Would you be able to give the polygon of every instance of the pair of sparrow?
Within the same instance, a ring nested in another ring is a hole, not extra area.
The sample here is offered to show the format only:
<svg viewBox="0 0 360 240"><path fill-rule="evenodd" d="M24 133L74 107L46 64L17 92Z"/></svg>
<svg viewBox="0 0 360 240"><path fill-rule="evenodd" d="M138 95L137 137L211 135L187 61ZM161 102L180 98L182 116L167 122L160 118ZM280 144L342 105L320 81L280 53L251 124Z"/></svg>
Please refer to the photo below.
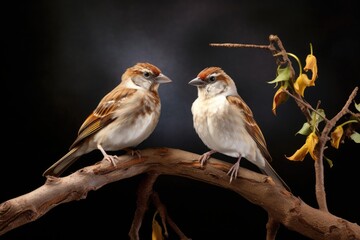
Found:
<svg viewBox="0 0 360 240"><path fill-rule="evenodd" d="M149 137L157 125L160 117L161 105L158 89L161 83L168 83L172 81L161 72L159 68L149 63L138 63L124 71L120 84L104 96L96 108L86 119L79 129L77 138L71 146L69 152L46 170L43 175L59 176L81 156L98 148L106 159L116 166L117 156L108 155L106 151L116 151L135 147ZM264 137L259 127L255 121L251 110L239 95L234 81L220 67L208 67L201 71L189 84L197 87L199 97L192 103L193 125L202 142L211 150L201 155L199 160L202 166L210 157L213 153L218 152L238 159L229 171L230 182L237 177L241 158L244 158L256 165L263 173L269 176L278 184L288 187L269 164L271 157L268 151Z"/></svg>

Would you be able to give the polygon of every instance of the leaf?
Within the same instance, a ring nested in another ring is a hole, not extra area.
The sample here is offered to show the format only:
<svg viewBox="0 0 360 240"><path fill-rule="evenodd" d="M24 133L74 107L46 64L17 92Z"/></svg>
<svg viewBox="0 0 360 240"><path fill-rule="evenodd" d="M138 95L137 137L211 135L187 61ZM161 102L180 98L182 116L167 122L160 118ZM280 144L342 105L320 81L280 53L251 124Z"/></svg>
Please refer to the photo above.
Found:
<svg viewBox="0 0 360 240"><path fill-rule="evenodd" d="M311 124L307 122L304 123L302 127L295 135L299 134L304 135L309 135L315 126L315 128L317 128L319 123L323 121L324 121L325 115L325 113L323 109L318 109L316 113L314 110L311 114Z"/></svg>
<svg viewBox="0 0 360 240"><path fill-rule="evenodd" d="M301 148L296 151L292 156L288 157L285 157L289 160L296 161L303 161L305 157L309 151L307 144L304 144Z"/></svg>
<svg viewBox="0 0 360 240"><path fill-rule="evenodd" d="M160 225L156 220L155 218L158 212L155 212L152 223L152 240L164 240L164 237L162 233L162 229Z"/></svg>
<svg viewBox="0 0 360 240"><path fill-rule="evenodd" d="M303 161L306 155L309 153L314 160L316 160L318 159L314 152L316 146L318 142L318 136L313 132L307 136L305 144L299 149L291 156L286 158L293 161Z"/></svg>
<svg viewBox="0 0 360 240"><path fill-rule="evenodd" d="M332 146L337 149L338 149L341 142L342 137L344 132L342 125L340 125L335 128L335 129L331 134L331 141L330 139L331 146Z"/></svg>
<svg viewBox="0 0 360 240"><path fill-rule="evenodd" d="M314 122L315 120L315 126L317 127L320 122L324 121L324 119L326 116L325 111L322 109L317 109L317 112L313 111L311 114L311 117Z"/></svg>
<svg viewBox="0 0 360 240"><path fill-rule="evenodd" d="M311 120L310 124L313 130L313 128L318 128L319 123L320 123L325 120L326 115L324 110L322 109L317 109L316 111L312 111L311 114Z"/></svg>
<svg viewBox="0 0 360 240"><path fill-rule="evenodd" d="M306 136L310 134L312 130L311 127L311 125L307 122L305 122L302 127L295 135L299 134L304 135Z"/></svg>
<svg viewBox="0 0 360 240"><path fill-rule="evenodd" d="M286 88L282 87L279 87L279 88L275 94L273 98L273 102L272 109L274 115L276 115L276 110L279 105L287 101L288 97L289 97L287 93L283 90Z"/></svg>
<svg viewBox="0 0 360 240"><path fill-rule="evenodd" d="M312 86L311 83L311 82L308 78L306 74L301 74L296 80L294 84L294 87L295 91L303 97L304 97L304 92L306 88L307 87Z"/></svg>
<svg viewBox="0 0 360 240"><path fill-rule="evenodd" d="M333 166L333 161L328 158L325 156L324 157L325 159L328 163L331 169Z"/></svg>
<svg viewBox="0 0 360 240"><path fill-rule="evenodd" d="M273 80L267 83L271 84L280 82L284 81L288 81L290 80L291 72L290 67L288 66L284 68L278 68L277 73L277 77Z"/></svg>
<svg viewBox="0 0 360 240"><path fill-rule="evenodd" d="M351 136L350 134L350 138L356 143L360 143L360 134L358 132L354 132Z"/></svg>
<svg viewBox="0 0 360 240"><path fill-rule="evenodd" d="M358 104L357 105L355 101L354 103L355 104L355 108L356 108L359 113L360 111L360 103Z"/></svg>
<svg viewBox="0 0 360 240"><path fill-rule="evenodd" d="M306 140L306 144L308 145L309 151L310 156L314 159L312 160L318 160L318 157L316 156L314 151L317 144L319 140L317 135L313 132L310 134L309 134Z"/></svg>
<svg viewBox="0 0 360 240"><path fill-rule="evenodd" d="M306 67L305 65L304 70L306 73L309 69L312 73L312 77L310 81L313 87L315 85L315 81L318 75L317 61L315 56L311 54L308 54L306 60Z"/></svg>

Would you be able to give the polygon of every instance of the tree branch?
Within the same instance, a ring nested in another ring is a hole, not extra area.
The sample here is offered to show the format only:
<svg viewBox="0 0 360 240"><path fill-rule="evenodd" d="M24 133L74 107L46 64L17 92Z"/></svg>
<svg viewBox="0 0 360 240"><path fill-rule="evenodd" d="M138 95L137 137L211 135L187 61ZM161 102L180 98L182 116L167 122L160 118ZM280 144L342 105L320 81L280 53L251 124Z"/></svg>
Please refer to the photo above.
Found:
<svg viewBox="0 0 360 240"><path fill-rule="evenodd" d="M286 93L296 101L300 102L308 109L309 109L314 112L318 114L318 116L322 118L325 122L329 122L330 121L317 110L319 106L319 102L317 108L315 109L307 102L302 98L299 98L294 95L291 93L286 89L282 90Z"/></svg>
<svg viewBox="0 0 360 240"><path fill-rule="evenodd" d="M159 175L158 173L154 172L149 172L145 179L141 182L138 188L137 199L137 207L135 212L133 221L129 232L129 236L131 240L135 240L139 239L139 231L145 214L148 209L148 207L149 199L153 192L153 186L155 182Z"/></svg>
<svg viewBox="0 0 360 240"><path fill-rule="evenodd" d="M329 139L329 135L331 130L336 124L339 119L346 114L351 103L355 97L359 87L355 87L341 111L340 111L331 119L327 122L322 131L319 140L318 145L317 143L318 160L314 162L316 174L316 182L315 189L316 193L317 201L321 210L328 211L326 200L326 196L324 188L324 176L323 163L324 151L327 143Z"/></svg>
<svg viewBox="0 0 360 240"><path fill-rule="evenodd" d="M166 225L167 222L171 228L176 232L181 240L192 240L186 236L175 223L169 215L168 216L167 210L165 206L160 200L158 193L154 192L153 191L152 198L153 202L156 207L157 208L162 220L162 223L164 227L165 231L165 237L168 238L168 233Z"/></svg>
<svg viewBox="0 0 360 240"><path fill-rule="evenodd" d="M297 232L312 239L342 240L349 239L360 239L360 227L356 224L345 220L323 211L311 207L304 202L273 182L269 177L244 168L240 169L238 177L230 183L227 173L232 164L210 158L203 169L197 160L199 155L181 150L169 148L151 148L142 150L141 158L128 155L121 156L115 168L107 161L102 161L95 165L83 168L72 174L61 178L49 177L44 185L28 193L9 200L0 204L0 236L13 229L37 219L58 205L72 201L86 198L87 193L92 190L96 190L107 184L141 174L146 173L164 174L180 176L222 187L234 191L252 203L262 207L275 221L279 222L289 229Z"/></svg>

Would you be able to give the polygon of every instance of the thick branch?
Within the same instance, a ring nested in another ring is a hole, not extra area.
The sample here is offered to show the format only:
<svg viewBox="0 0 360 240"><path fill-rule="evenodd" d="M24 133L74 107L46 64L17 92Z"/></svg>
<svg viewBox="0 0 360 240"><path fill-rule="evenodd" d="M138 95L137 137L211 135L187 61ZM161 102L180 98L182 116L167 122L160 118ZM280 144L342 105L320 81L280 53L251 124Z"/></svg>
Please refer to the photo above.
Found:
<svg viewBox="0 0 360 240"><path fill-rule="evenodd" d="M131 240L139 239L139 231L145 214L148 209L148 207L149 199L153 192L153 186L159 174L150 172L146 177L140 184L137 195L137 207L135 212L133 221L129 232L129 236Z"/></svg>
<svg viewBox="0 0 360 240"><path fill-rule="evenodd" d="M266 225L267 233L266 240L272 240L276 239L276 235L278 230L280 226L279 222L275 221L271 216L269 216L268 221Z"/></svg>
<svg viewBox="0 0 360 240"><path fill-rule="evenodd" d="M0 204L0 235L39 218L53 208L60 204L85 198L87 193L92 190L96 190L107 184L141 174L151 172L163 174L180 176L204 182L234 191L251 202L263 208L276 221L281 223L288 228L312 239L335 239L339 240L346 239L360 239L360 227L356 224L311 207L281 187L274 184L267 176L242 168L240 169L238 178L229 183L229 177L227 173L232 164L211 158L203 169L197 161L199 155L181 150L168 148L158 148L156 149L146 149L142 151L142 158L135 157L128 155L121 156L116 169L108 161L102 161L95 165L84 168L68 176L60 178L49 177L44 185L28 193Z"/></svg>

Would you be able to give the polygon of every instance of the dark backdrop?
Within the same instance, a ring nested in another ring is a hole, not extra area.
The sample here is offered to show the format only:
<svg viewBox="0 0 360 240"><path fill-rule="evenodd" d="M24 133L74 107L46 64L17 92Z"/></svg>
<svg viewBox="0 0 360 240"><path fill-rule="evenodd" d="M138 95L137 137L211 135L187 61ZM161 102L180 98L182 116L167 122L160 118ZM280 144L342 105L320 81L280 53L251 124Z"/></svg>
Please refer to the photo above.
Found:
<svg viewBox="0 0 360 240"><path fill-rule="evenodd" d="M265 50L213 48L208 45L212 42L227 42L268 44L268 35L276 34L281 38L287 50L297 55L304 61L311 42L318 60L319 76L315 87L307 89L305 96L314 107L319 99L329 118L340 110L355 86L359 86L359 25L354 1L330 1L319 3L312 1L170 1L157 2L121 1L30 1L3 6L5 17L2 37L5 42L2 49L3 55L2 75L3 89L2 125L3 133L0 179L0 202L28 193L44 183L43 171L62 156L75 139L78 128L104 95L118 84L123 71L137 62L147 61L156 65L174 81L161 87L162 112L159 124L151 137L142 143L139 148L162 146L182 149L201 154L207 150L193 130L190 107L197 95L196 89L186 84L207 66L220 66L235 80L240 94L252 109L268 143L269 150L274 159L273 166L291 187L294 193L310 205L315 207L313 160L308 157L302 162L288 162L284 156L291 154L304 143L305 137L295 134L303 124L304 118L292 100L279 107L277 117L271 111L274 88L266 82L275 78L276 65L270 53ZM185 234L193 239L228 239L249 236L253 239L265 239L266 212L234 193L224 189L177 177L161 176L155 186L172 217ZM110 184L94 192L90 192L85 200L60 205L36 221L6 233L1 239L59 239L96 237L126 239L135 208L135 191L141 176ZM337 152L330 147L325 154L335 162L332 169L325 162L325 182L330 212L352 222L360 222L358 187L359 146L348 140ZM101 154L96 151L81 158L69 171L94 163L101 159ZM153 209L150 209L141 231L142 239L149 239ZM307 239L282 227L279 231L279 239ZM216 155L217 158L235 161L220 155ZM242 166L251 168L247 161L243 161ZM175 234L171 233L170 239L178 239Z"/></svg>

